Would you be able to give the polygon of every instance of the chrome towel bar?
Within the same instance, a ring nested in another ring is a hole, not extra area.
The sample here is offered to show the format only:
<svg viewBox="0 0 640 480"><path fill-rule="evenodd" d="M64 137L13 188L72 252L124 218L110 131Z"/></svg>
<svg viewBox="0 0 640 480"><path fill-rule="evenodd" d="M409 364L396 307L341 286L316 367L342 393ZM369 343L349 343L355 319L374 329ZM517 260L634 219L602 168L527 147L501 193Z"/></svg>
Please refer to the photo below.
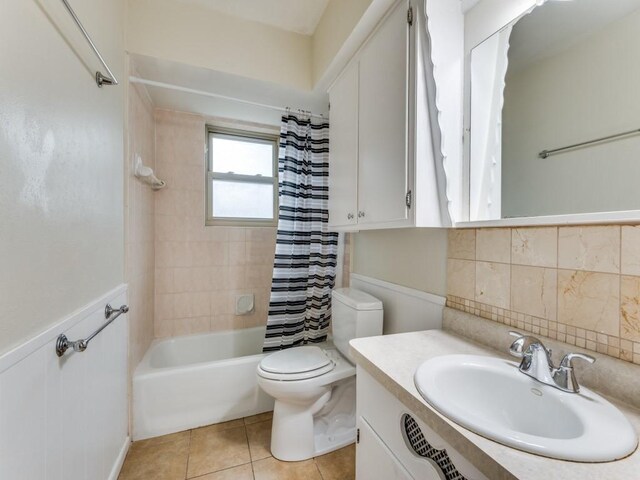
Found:
<svg viewBox="0 0 640 480"><path fill-rule="evenodd" d="M102 65L108 73L108 77L97 70L94 78L99 88L103 85L118 85L117 79L108 66L84 27L76 14L68 2L68 0L61 0L64 5L87 41Z"/></svg>
<svg viewBox="0 0 640 480"><path fill-rule="evenodd" d="M69 348L71 348L77 352L81 352L85 351L90 341L122 314L128 312L130 308L126 305L122 305L119 309L112 308L110 304L107 304L105 308L105 318L109 320L91 334L91 335L85 339L81 339L76 341L69 341L66 335L62 334L58 336L56 343L56 353L58 357L62 357Z"/></svg>
<svg viewBox="0 0 640 480"><path fill-rule="evenodd" d="M563 147L550 150L544 150L538 153L538 157L542 159L548 158L549 156L569 150L581 147L588 146L599 143L607 141L614 140L624 137L640 133L640 129L636 129L628 131L591 140Z"/></svg>

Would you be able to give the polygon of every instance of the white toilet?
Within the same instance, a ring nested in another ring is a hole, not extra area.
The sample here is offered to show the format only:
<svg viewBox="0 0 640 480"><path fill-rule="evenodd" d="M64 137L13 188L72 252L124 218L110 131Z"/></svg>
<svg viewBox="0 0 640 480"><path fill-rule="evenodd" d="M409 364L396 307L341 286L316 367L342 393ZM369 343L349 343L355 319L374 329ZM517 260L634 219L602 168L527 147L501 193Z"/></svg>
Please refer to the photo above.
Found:
<svg viewBox="0 0 640 480"><path fill-rule="evenodd" d="M332 315L333 345L328 343L317 346L304 346L287 349L269 355L262 360L257 369L258 383L265 392L275 398L271 440L271 451L273 456L284 461L300 461L330 452L354 442L356 429L355 377L356 369L349 352L349 341L354 338L381 335L383 326L383 314L381 301L364 292L355 289L345 288L332 291Z"/></svg>

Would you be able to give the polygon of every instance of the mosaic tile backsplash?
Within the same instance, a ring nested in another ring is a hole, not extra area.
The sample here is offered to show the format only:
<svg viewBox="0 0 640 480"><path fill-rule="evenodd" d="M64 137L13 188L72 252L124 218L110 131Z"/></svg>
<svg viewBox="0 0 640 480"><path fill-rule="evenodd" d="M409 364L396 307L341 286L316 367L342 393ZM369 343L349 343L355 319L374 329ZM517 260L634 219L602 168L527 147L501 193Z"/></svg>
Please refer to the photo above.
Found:
<svg viewBox="0 0 640 480"><path fill-rule="evenodd" d="M547 337L640 365L640 226L613 225L607 226L536 227L516 228L459 229L448 231L447 304L451 307L511 326L516 329Z"/></svg>

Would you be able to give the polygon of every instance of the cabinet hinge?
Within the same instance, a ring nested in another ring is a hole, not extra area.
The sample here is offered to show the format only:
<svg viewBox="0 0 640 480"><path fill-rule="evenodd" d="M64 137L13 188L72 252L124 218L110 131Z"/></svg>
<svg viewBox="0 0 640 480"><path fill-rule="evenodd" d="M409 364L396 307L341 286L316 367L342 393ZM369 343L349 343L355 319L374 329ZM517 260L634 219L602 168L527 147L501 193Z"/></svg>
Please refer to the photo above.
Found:
<svg viewBox="0 0 640 480"><path fill-rule="evenodd" d="M413 7L410 6L408 9L407 14L407 21L410 27L413 23Z"/></svg>
<svg viewBox="0 0 640 480"><path fill-rule="evenodd" d="M360 441L360 430L358 427L356 437L356 443L359 443Z"/></svg>
<svg viewBox="0 0 640 480"><path fill-rule="evenodd" d="M409 190L406 195L405 199L406 203L407 208L411 208L412 198L412 192L413 191Z"/></svg>

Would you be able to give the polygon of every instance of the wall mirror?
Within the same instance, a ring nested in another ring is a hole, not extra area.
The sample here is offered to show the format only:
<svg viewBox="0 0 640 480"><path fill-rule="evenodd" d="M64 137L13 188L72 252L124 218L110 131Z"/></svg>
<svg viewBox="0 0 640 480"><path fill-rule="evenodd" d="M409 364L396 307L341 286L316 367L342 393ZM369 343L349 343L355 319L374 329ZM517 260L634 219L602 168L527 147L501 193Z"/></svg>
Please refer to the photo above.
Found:
<svg viewBox="0 0 640 480"><path fill-rule="evenodd" d="M470 98L467 151L469 170L469 220L474 221L640 210L640 0L547 0L507 25L471 50L468 78Z"/></svg>

